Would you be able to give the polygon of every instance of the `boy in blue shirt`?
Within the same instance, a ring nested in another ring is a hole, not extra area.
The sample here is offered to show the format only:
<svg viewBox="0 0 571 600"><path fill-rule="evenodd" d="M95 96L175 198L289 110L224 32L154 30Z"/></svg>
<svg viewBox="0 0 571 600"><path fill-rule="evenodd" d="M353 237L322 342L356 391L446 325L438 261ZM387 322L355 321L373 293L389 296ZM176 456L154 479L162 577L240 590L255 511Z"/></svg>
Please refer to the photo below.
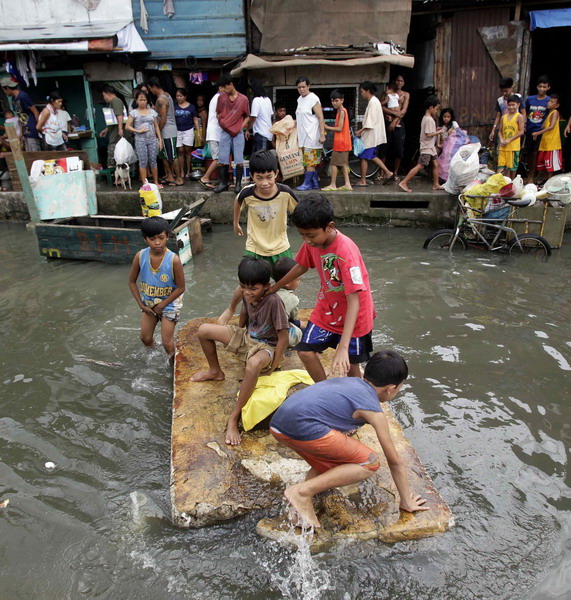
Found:
<svg viewBox="0 0 571 600"><path fill-rule="evenodd" d="M539 77L537 84L537 95L529 96L526 100L525 107L527 118L525 129L525 147L527 152L528 166L529 171L528 176L527 183L533 183L535 178L536 172L537 158L540 140L538 136L534 137L533 134L542 129L548 110L547 105L550 98L547 94L550 88L550 82L546 75Z"/></svg>
<svg viewBox="0 0 571 600"><path fill-rule="evenodd" d="M400 509L410 512L428 510L423 499L410 490L405 464L396 450L380 403L390 401L396 396L408 374L407 364L401 356L391 350L374 353L366 366L363 379L351 377L325 380L303 389L286 399L273 416L270 425L270 431L277 440L295 451L310 465L305 481L288 487L283 494L299 517L301 526L321 527L313 507L313 498L316 494L333 488L357 483L371 477L380 468L379 455L349 434L367 422L374 427L400 497Z"/></svg>
<svg viewBox="0 0 571 600"><path fill-rule="evenodd" d="M144 220L141 225L141 232L148 247L138 252L134 258L129 277L129 287L142 312L140 338L145 346L150 347L154 345L153 335L157 324L161 320L161 332L162 344L169 357L174 357L175 350L174 333L182 305L182 297L185 290L185 281L183 268L179 256L167 248L169 225L163 217L151 217ZM139 277L139 285L136 284Z"/></svg>

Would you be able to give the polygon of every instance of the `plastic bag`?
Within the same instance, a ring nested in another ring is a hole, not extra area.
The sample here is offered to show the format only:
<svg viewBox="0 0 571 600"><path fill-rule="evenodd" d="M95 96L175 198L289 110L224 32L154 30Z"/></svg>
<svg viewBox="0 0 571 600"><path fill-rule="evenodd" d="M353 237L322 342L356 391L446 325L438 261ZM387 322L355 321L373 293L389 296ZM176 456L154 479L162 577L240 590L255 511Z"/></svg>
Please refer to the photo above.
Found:
<svg viewBox="0 0 571 600"><path fill-rule="evenodd" d="M298 143L297 128L295 122L289 114L283 119L276 122L269 131L276 135L276 151L281 172L284 180L304 173L303 160L303 155Z"/></svg>
<svg viewBox="0 0 571 600"><path fill-rule="evenodd" d="M449 194L456 194L460 192L464 186L474 179L478 172L479 168L479 158L478 153L481 146L480 142L461 146L452 158L450 164L448 178L443 187Z"/></svg>
<svg viewBox="0 0 571 600"><path fill-rule="evenodd" d="M160 216L162 213L162 201L159 189L155 184L149 183L146 179L143 186L139 190L140 199L143 217L147 217Z"/></svg>
<svg viewBox="0 0 571 600"><path fill-rule="evenodd" d="M365 149L364 144L361 138L357 136L353 136L353 154L358 157L361 153L362 154Z"/></svg>
<svg viewBox="0 0 571 600"><path fill-rule="evenodd" d="M136 163L138 160L137 156L131 144L122 136L117 143L114 150L114 159L117 164L124 164L122 163L132 164Z"/></svg>
<svg viewBox="0 0 571 600"><path fill-rule="evenodd" d="M212 159L212 156L209 144L210 143L206 142L203 148L202 157L204 159Z"/></svg>
<svg viewBox="0 0 571 600"><path fill-rule="evenodd" d="M449 168L451 160L460 147L468 143L469 139L466 131L458 128L449 132L448 135L444 141L442 151L438 159L438 178L444 182L448 180Z"/></svg>

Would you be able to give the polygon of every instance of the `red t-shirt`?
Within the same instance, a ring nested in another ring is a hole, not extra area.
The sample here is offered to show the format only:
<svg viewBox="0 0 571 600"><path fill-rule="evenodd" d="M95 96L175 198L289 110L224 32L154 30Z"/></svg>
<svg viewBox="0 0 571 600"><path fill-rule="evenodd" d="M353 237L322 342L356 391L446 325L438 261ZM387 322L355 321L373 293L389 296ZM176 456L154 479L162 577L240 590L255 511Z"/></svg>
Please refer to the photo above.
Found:
<svg viewBox="0 0 571 600"><path fill-rule="evenodd" d="M318 248L303 244L295 258L296 262L306 268L317 268L321 281L321 285L317 298L317 302L310 319L317 326L331 332L342 334L348 305L345 296L358 291L360 306L352 337L361 337L372 331L373 321L376 316L369 283L369 277L360 252L356 244L348 237L338 231L334 240L327 248Z"/></svg>
<svg viewBox="0 0 571 600"><path fill-rule="evenodd" d="M221 128L233 137L237 135L241 131L244 118L249 116L249 105L247 97L238 92L236 99L232 102L227 94L220 94L217 103L217 115L219 124Z"/></svg>
<svg viewBox="0 0 571 600"><path fill-rule="evenodd" d="M351 151L352 147L352 142L350 132L349 116L346 109L342 106L341 111L337 112L336 117L335 126L339 126L340 115L342 111L345 116L343 127L340 132L334 132L333 150L341 152Z"/></svg>

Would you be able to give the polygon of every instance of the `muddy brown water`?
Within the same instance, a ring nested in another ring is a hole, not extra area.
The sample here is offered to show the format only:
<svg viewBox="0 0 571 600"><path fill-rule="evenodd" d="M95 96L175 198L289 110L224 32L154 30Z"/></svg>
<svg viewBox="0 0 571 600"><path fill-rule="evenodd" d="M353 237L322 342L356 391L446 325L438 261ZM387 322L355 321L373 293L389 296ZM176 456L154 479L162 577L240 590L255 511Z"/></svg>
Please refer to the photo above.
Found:
<svg viewBox="0 0 571 600"><path fill-rule="evenodd" d="M0 446L0 501L10 500L0 511L0 599L135 599L139 600L311 598L352 599L562 599L571 597L571 495L569 474L571 339L571 239L547 262L473 252L458 256L426 254L421 245L429 230L345 228L360 246L370 273L377 310L375 347L394 347L406 356L412 374L392 408L455 516L458 526L439 537L391 545L369 542L342 546L312 558L284 550L254 534L256 520L282 508L199 530L178 530L169 523L169 466L172 377L162 351L145 352L138 340L138 312L127 287L128 266L68 261L47 261L39 256L34 234L21 225L0 224L0 255L2 267ZM205 252L184 268L188 283L182 318L218 315L234 289L236 265L245 241L221 225L205 238ZM318 278L308 273L299 290L304 306L314 301ZM292 247L299 248L300 238L291 230Z"/></svg>

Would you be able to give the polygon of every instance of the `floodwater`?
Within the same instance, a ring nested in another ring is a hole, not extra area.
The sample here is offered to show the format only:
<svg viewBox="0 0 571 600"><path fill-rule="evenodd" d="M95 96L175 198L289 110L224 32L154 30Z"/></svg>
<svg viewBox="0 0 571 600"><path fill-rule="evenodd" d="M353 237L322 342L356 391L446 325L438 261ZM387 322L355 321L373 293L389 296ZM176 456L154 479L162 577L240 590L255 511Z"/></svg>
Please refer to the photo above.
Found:
<svg viewBox="0 0 571 600"><path fill-rule="evenodd" d="M137 600L317 598L348 599L568 599L571 595L571 483L569 474L571 341L571 235L548 262L471 252L458 256L426 254L421 245L429 230L346 228L362 249L370 273L378 315L375 334L375 347L392 347L405 354L412 375L392 407L436 485L456 516L457 527L438 537L390 545L372 541L342 546L312 557L302 552L292 553L255 535L255 522L270 511L201 530L178 530L169 523L169 465L172 376L162 350L146 352L138 341L139 313L126 285L129 266L67 261L47 261L39 256L34 234L20 225L1 224L0 247L2 269L0 445L0 501L10 500L0 511L0 599L21 600ZM235 285L235 270L245 240L236 238L229 227L218 227L205 238L205 251L184 268L188 282L183 318L221 313ZM308 273L299 291L304 306L314 301L317 279ZM291 231L292 246L297 250L301 240Z"/></svg>

